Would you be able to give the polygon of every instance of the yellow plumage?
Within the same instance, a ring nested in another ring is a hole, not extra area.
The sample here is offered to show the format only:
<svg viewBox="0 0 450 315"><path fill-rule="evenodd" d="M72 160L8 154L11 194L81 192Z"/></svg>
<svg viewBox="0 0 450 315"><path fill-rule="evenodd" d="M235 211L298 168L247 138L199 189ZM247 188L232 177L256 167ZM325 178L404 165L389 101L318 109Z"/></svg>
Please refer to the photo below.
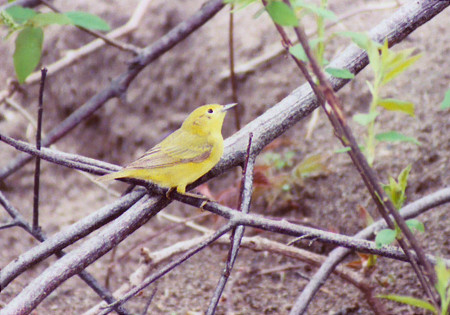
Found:
<svg viewBox="0 0 450 315"><path fill-rule="evenodd" d="M141 157L117 172L102 176L97 180L102 181L123 178L134 178L148 180L160 186L167 188L176 188L179 193L185 193L186 186L199 178L213 168L219 161L223 153L223 139L221 131L226 113L226 111L237 104L231 104L227 105L209 104L200 107L193 111L185 120L180 128L171 134L158 144L148 151Z"/></svg>

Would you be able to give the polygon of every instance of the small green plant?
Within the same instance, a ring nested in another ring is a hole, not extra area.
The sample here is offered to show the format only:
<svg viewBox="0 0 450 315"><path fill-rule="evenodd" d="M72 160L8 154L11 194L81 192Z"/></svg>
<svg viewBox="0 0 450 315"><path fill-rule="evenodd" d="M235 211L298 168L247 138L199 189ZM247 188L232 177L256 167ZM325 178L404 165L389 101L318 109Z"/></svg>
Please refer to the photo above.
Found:
<svg viewBox="0 0 450 315"><path fill-rule="evenodd" d="M58 25L74 25L90 29L108 31L110 28L107 22L96 16L88 13L76 11L63 13L56 13L52 12L46 13L41 13L28 8L24 8L19 6L14 6L0 12L0 23L8 27L9 32L6 38L10 37L13 33L18 32L15 42L15 49L13 57L14 67L19 83L23 83L26 79L39 64L41 56L44 37L43 30L45 26L57 24Z"/></svg>
<svg viewBox="0 0 450 315"><path fill-rule="evenodd" d="M290 150L282 154L271 151L267 151L261 154L262 161L257 167L258 171L264 178L263 185L260 185L258 194L264 189L264 198L267 203L269 208L279 199L286 201L293 199L292 190L300 188L304 185L305 179L317 176L329 172L324 162L325 157L320 154L314 154L304 157L299 163L295 164L295 158L298 154L297 152Z"/></svg>
<svg viewBox="0 0 450 315"><path fill-rule="evenodd" d="M441 108L442 110L450 108L450 89L446 91L444 99L441 104L440 110Z"/></svg>
<svg viewBox="0 0 450 315"><path fill-rule="evenodd" d="M410 305L430 311L434 314L447 315L449 310L450 302L450 269L447 269L443 260L439 258L435 267L435 271L437 276L437 283L434 285L440 297L440 314L434 306L427 301L409 296L395 295L379 295L376 297L386 299L401 303Z"/></svg>
<svg viewBox="0 0 450 315"><path fill-rule="evenodd" d="M377 133L377 126L376 121L379 114L378 107L390 111L400 112L415 118L415 110L412 102L389 98L382 98L380 89L416 62L422 55L412 55L414 49L407 49L396 52L389 50L387 40L381 45L373 41L366 34L351 32L342 32L341 35L348 36L361 48L367 51L371 68L374 74L374 78L372 82L366 82L369 88L372 98L368 113L364 114L357 114L353 116L353 120L367 128L367 133L365 140L364 152L370 166L374 163L377 141L400 142L410 142L421 145L414 137L409 137L395 131Z"/></svg>
<svg viewBox="0 0 450 315"><path fill-rule="evenodd" d="M389 183L382 186L387 195L394 205L397 210L401 208L406 200L406 196L405 192L406 190L408 177L411 169L411 165L409 165L399 174L397 181L393 178L389 176ZM379 231L375 240L377 248L381 248L382 246L391 244L393 241L401 235L401 231L396 224L395 230L390 229L386 229ZM423 223L418 220L414 219L410 219L405 222L412 232L417 231L424 232L424 227Z"/></svg>
<svg viewBox="0 0 450 315"><path fill-rule="evenodd" d="M302 0L293 0L291 2L292 8L283 2L277 1L272 1L267 5L266 10L275 23L282 26L298 26L298 17L301 18L306 15L313 15L316 21L317 27L317 37L309 41L309 44L320 66L324 67L329 63L324 57L326 44L325 27L325 20L336 20L337 18L333 12L327 9L328 0L321 0L320 6L306 2ZM341 69L328 67L324 70L331 75L338 78L353 79L354 75L346 69ZM289 52L297 59L306 63L309 62L303 48L299 43L289 48Z"/></svg>

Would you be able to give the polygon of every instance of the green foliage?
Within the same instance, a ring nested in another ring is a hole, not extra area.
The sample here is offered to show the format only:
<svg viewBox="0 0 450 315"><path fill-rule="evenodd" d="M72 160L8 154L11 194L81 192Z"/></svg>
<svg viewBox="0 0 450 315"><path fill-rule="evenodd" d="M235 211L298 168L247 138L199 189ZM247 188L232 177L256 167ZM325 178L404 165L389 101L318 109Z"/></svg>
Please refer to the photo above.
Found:
<svg viewBox="0 0 450 315"><path fill-rule="evenodd" d="M110 29L108 24L100 18L89 13L79 12L56 13L52 12L48 13L40 13L28 8L24 8L19 6L14 6L4 11L0 12L0 21L9 28L8 38L13 33L17 31L18 33L15 43L15 51L13 57L14 66L19 83L23 83L31 72L36 68L39 63L41 56L44 37L43 28L49 25L75 25L87 28L106 31Z"/></svg>
<svg viewBox="0 0 450 315"><path fill-rule="evenodd" d="M345 79L352 79L355 77L353 73L346 69L341 69L328 67L328 68L325 69L325 73L326 72L333 76L333 77Z"/></svg>
<svg viewBox="0 0 450 315"><path fill-rule="evenodd" d="M32 24L35 27L41 27L54 24L61 25L68 25L72 24L72 22L68 17L63 14L56 13L52 12L47 13L37 14L28 20L28 23Z"/></svg>
<svg viewBox="0 0 450 315"><path fill-rule="evenodd" d="M382 99L378 100L378 104L377 105L387 110L392 111L396 111L403 112L413 117L415 117L414 103L395 99L388 98L386 99Z"/></svg>
<svg viewBox="0 0 450 315"><path fill-rule="evenodd" d="M348 37L359 47L367 51L368 50L370 45L376 45L381 46L377 43L372 41L366 34L357 32L347 31L343 31L345 32L340 32L336 34L346 37Z"/></svg>
<svg viewBox="0 0 450 315"><path fill-rule="evenodd" d="M382 87L402 73L419 59L420 55L412 56L413 49L407 49L396 52L389 50L387 40L381 45L373 41L365 34L353 32L341 32L340 35L349 37L361 48L367 51L371 67L374 74L373 82L366 82L372 95L372 100L367 114L357 114L353 116L354 120L367 128L367 132L364 152L370 166L374 163L377 141L402 142L408 142L421 145L414 137L406 136L396 131L384 132L375 134L378 112L376 111L377 107L387 110L406 114L415 118L415 108L412 102L389 98L382 98L380 92Z"/></svg>
<svg viewBox="0 0 450 315"><path fill-rule="evenodd" d="M275 23L281 26L298 26L298 20L296 15L292 8L283 2L275 1L270 3L266 6L266 10L272 19Z"/></svg>
<svg viewBox="0 0 450 315"><path fill-rule="evenodd" d="M308 62L308 58L301 44L297 44L289 48L289 52L296 58L301 61L306 62Z"/></svg>
<svg viewBox="0 0 450 315"><path fill-rule="evenodd" d="M404 168L398 177L398 181L391 177L389 177L389 183L382 186L387 195L394 205L397 210L402 207L406 199L406 193L405 193L407 185L408 177L411 169L411 165L408 165L405 169Z"/></svg>
<svg viewBox="0 0 450 315"><path fill-rule="evenodd" d="M263 156L264 160L267 165L271 165L273 167L277 170L281 170L288 167L292 167L293 163L293 158L295 157L296 153L293 151L289 151L283 154L272 152L271 151L266 153Z"/></svg>
<svg viewBox="0 0 450 315"><path fill-rule="evenodd" d="M445 96L440 108L442 109L446 109L450 108L450 89L446 91Z"/></svg>
<svg viewBox="0 0 450 315"><path fill-rule="evenodd" d="M20 83L23 83L28 75L35 69L39 62L41 55L43 39L43 32L41 28L27 27L20 31L16 39L15 44L15 51L13 56L13 60L16 74Z"/></svg>
<svg viewBox="0 0 450 315"><path fill-rule="evenodd" d="M447 269L444 262L441 258L438 258L436 263L435 270L437 277L437 282L435 286L438 293L440 297L440 315L447 315L449 310L450 302L450 269ZM434 314L438 314L438 310L434 306L428 302L424 300L408 296L394 295L378 295L377 298L382 298L401 303L413 306L427 310L431 311Z"/></svg>
<svg viewBox="0 0 450 315"><path fill-rule="evenodd" d="M70 19L73 24L77 26L83 27L89 29L104 31L109 31L110 27L107 22L97 16L85 12L75 11L71 11L73 12L69 12L65 13L65 16Z"/></svg>
<svg viewBox="0 0 450 315"><path fill-rule="evenodd" d="M388 132L380 133L375 136L375 139L379 141L392 142L408 142L413 143L417 145L421 144L416 138L407 136L395 131L390 131Z"/></svg>
<svg viewBox="0 0 450 315"><path fill-rule="evenodd" d="M403 205L406 200L406 189L407 187L409 174L411 170L411 165L409 165L403 169L396 181L393 177L389 177L389 183L382 186L384 190L396 209L399 210ZM379 232L376 237L375 241L377 247L381 247L389 244L393 242L401 233L401 232L397 225L395 230L390 229L386 229ZM419 232L424 232L424 227L423 223L415 219L406 220L406 224L412 232L418 231Z"/></svg>
<svg viewBox="0 0 450 315"><path fill-rule="evenodd" d="M234 5L235 9L232 11L235 11L243 9L253 3L257 2L257 0L225 0L223 1L225 4L229 4Z"/></svg>
<svg viewBox="0 0 450 315"><path fill-rule="evenodd" d="M378 298L388 299L389 300L401 303L406 304L424 309L431 311L436 314L436 311L433 305L428 302L421 299L413 298L415 297L396 295L377 295Z"/></svg>
<svg viewBox="0 0 450 315"><path fill-rule="evenodd" d="M346 147L340 148L334 151L336 153L345 153L351 151L351 147L347 146Z"/></svg>
<svg viewBox="0 0 450 315"><path fill-rule="evenodd" d="M31 9L17 6L14 6L7 9L6 12L13 18L16 23L21 24L25 23L28 20L38 14L37 12Z"/></svg>
<svg viewBox="0 0 450 315"><path fill-rule="evenodd" d="M378 232L375 239L376 247L379 248L383 247L384 245L388 245L392 243L396 238L397 237L397 233L395 230L389 229L385 229Z"/></svg>
<svg viewBox="0 0 450 315"><path fill-rule="evenodd" d="M323 163L323 155L319 154L314 154L306 157L292 170L294 177L301 178L303 178L311 176L315 174L326 172L328 170L324 164Z"/></svg>
<svg viewBox="0 0 450 315"><path fill-rule="evenodd" d="M302 9L306 11L307 11L307 13L313 14L324 19L334 20L338 20L335 14L331 11L324 8L323 2L322 1L322 6L318 6L310 3L308 3L302 0L291 0L291 3L295 9Z"/></svg>
<svg viewBox="0 0 450 315"><path fill-rule="evenodd" d="M412 232L418 231L423 233L425 231L424 224L420 221L415 219L411 219L405 221L406 224Z"/></svg>
<svg viewBox="0 0 450 315"><path fill-rule="evenodd" d="M435 267L437 278L437 282L435 286L438 293L440 297L441 303L441 314L443 315L448 314L449 309L450 305L450 269L447 269L444 262L441 258L437 258L437 263Z"/></svg>
<svg viewBox="0 0 450 315"><path fill-rule="evenodd" d="M364 126L366 126L375 121L376 117L380 114L378 112L374 111L373 111L366 114L355 114L352 118L354 121Z"/></svg>

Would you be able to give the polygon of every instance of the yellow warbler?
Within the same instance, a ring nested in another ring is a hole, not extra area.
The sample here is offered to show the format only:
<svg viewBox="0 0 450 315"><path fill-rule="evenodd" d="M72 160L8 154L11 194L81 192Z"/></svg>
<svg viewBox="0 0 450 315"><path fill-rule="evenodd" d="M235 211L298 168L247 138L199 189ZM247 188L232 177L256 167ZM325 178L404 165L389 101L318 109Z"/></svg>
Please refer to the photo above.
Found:
<svg viewBox="0 0 450 315"><path fill-rule="evenodd" d="M186 119L180 128L171 134L137 160L126 166L120 171L102 176L97 180L104 181L122 178L133 178L147 180L166 188L176 188L178 192L184 194L187 185L195 181L214 167L219 161L223 153L223 146L222 127L227 110L235 106L235 103L226 105L212 104L202 106L193 111Z"/></svg>

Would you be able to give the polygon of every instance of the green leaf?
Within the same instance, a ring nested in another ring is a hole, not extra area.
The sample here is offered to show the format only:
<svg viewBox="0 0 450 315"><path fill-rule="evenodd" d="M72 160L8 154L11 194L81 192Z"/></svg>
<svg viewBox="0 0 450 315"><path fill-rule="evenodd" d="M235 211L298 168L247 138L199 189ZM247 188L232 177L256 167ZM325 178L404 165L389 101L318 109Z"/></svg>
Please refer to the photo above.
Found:
<svg viewBox="0 0 450 315"><path fill-rule="evenodd" d="M375 137L378 141L393 142L409 142L413 143L417 145L421 145L419 141L416 138L407 136L395 131L389 131L391 132L380 133L375 136Z"/></svg>
<svg viewBox="0 0 450 315"><path fill-rule="evenodd" d="M349 146L348 146L338 149L335 150L334 153L345 153L351 151L351 147ZM364 151L365 150L365 146L361 145L358 145L358 147L360 151Z"/></svg>
<svg viewBox="0 0 450 315"><path fill-rule="evenodd" d="M425 229L424 228L424 224L418 220L416 219L411 219L405 221L406 224L412 232L416 231L421 232L423 233Z"/></svg>
<svg viewBox="0 0 450 315"><path fill-rule="evenodd" d="M417 307L431 311L435 313L436 313L436 310L433 305L421 299L413 298L415 297L396 295L377 295L378 298L382 298L401 303Z"/></svg>
<svg viewBox="0 0 450 315"><path fill-rule="evenodd" d="M373 86L370 82L366 80L366 84L367 84L373 98L374 94L375 96L375 91Z"/></svg>
<svg viewBox="0 0 450 315"><path fill-rule="evenodd" d="M14 65L17 77L18 77L19 83L23 83L27 77L36 67L39 63L41 55L43 40L43 32L41 28L27 27L20 31L16 39L15 44L15 51L13 57Z"/></svg>
<svg viewBox="0 0 450 315"><path fill-rule="evenodd" d="M319 7L315 7L314 5L314 8L310 8L311 11L318 16L329 20L337 20L337 16L331 11L327 9Z"/></svg>
<svg viewBox="0 0 450 315"><path fill-rule="evenodd" d="M387 99L383 99L379 100L377 105L382 107L390 111L398 111L403 112L413 117L415 117L414 103L395 99L391 99L389 98Z"/></svg>
<svg viewBox="0 0 450 315"><path fill-rule="evenodd" d="M371 39L366 34L358 32L346 31L342 32L338 32L337 34L345 37L350 37L354 43L362 49L366 50L367 52Z"/></svg>
<svg viewBox="0 0 450 315"><path fill-rule="evenodd" d="M313 4L307 3L301 0L298 0L290 2L297 8L301 8L311 12L312 13L316 15L325 19L333 20L337 20L336 16L333 12L322 7L317 6Z"/></svg>
<svg viewBox="0 0 450 315"><path fill-rule="evenodd" d="M37 14L37 12L31 9L18 6L14 6L5 10L14 20L16 22L20 24L22 24Z"/></svg>
<svg viewBox="0 0 450 315"><path fill-rule="evenodd" d="M257 1L255 0L224 0L223 2L226 4L233 4L235 7L232 12L234 13L235 12L243 10L244 8Z"/></svg>
<svg viewBox="0 0 450 315"><path fill-rule="evenodd" d="M374 72L375 76L376 79L380 77L382 73L381 72L382 58L379 53L379 44L372 41L370 41L366 50L369 58L370 65ZM376 82L375 85L379 85Z"/></svg>
<svg viewBox="0 0 450 315"><path fill-rule="evenodd" d="M325 71L334 77L338 78L347 79L352 79L355 77L353 73L346 69L332 68L326 68Z"/></svg>
<svg viewBox="0 0 450 315"><path fill-rule="evenodd" d="M294 46L289 48L289 52L296 58L299 60L304 62L308 62L308 58L301 44L297 44Z"/></svg>
<svg viewBox="0 0 450 315"><path fill-rule="evenodd" d="M387 185L383 185L383 190L385 191L389 198L392 202L397 210L400 209L406 197L404 197L404 192L401 188L399 184L391 177L389 177L389 184Z"/></svg>
<svg viewBox="0 0 450 315"><path fill-rule="evenodd" d="M447 269L444 262L442 258L438 257L435 269L437 277L437 282L435 285L437 291L441 299L442 310L442 314L447 314L448 309L450 305L450 269Z"/></svg>
<svg viewBox="0 0 450 315"><path fill-rule="evenodd" d="M374 111L367 114L356 114L352 117L354 121L364 126L366 126L375 120L379 113Z"/></svg>
<svg viewBox="0 0 450 315"><path fill-rule="evenodd" d="M2 10L1 12L0 10L0 25L2 24L7 26L9 29L9 31L5 39L8 39L11 34L16 30L20 28L20 25L15 21L11 15L6 12L6 10Z"/></svg>
<svg viewBox="0 0 450 315"><path fill-rule="evenodd" d="M381 83L383 85L387 83L403 72L417 61L421 56L421 54L419 54L409 58L406 58L397 63L391 68L387 70Z"/></svg>
<svg viewBox="0 0 450 315"><path fill-rule="evenodd" d="M411 170L411 164L410 164L406 167L405 167L399 175L398 178L398 183L401 188L403 191L404 193L406 190L408 177Z"/></svg>
<svg viewBox="0 0 450 315"><path fill-rule="evenodd" d="M52 12L48 12L50 13L41 13L36 15L29 20L30 24L31 22L34 27L40 27L53 24L65 25L69 25L73 24L72 20L67 17L66 15L58 13Z"/></svg>
<svg viewBox="0 0 450 315"><path fill-rule="evenodd" d="M345 153L351 151L351 147L350 146L346 146L346 147L338 149L333 152L337 153Z"/></svg>
<svg viewBox="0 0 450 315"><path fill-rule="evenodd" d="M270 3L266 6L266 10L275 23L282 26L298 26L298 22L297 17L291 7L282 2L276 1Z"/></svg>
<svg viewBox="0 0 450 315"><path fill-rule="evenodd" d="M375 239L376 247L379 248L383 247L383 246L391 244L395 239L396 237L396 231L395 231L391 229L385 229L380 231L379 231Z"/></svg>
<svg viewBox="0 0 450 315"><path fill-rule="evenodd" d="M441 105L440 109L446 109L450 108L450 89L446 91L444 99L442 103L441 104Z"/></svg>
<svg viewBox="0 0 450 315"><path fill-rule="evenodd" d="M85 12L75 11L70 11L72 12L68 12L64 13L72 22L75 25L89 29L104 31L109 31L110 27L107 22L99 17Z"/></svg>
<svg viewBox="0 0 450 315"><path fill-rule="evenodd" d="M327 166L323 164L324 157L320 154L314 154L304 158L293 170L293 174L295 177L302 178L308 177L313 175L323 173L328 171Z"/></svg>

